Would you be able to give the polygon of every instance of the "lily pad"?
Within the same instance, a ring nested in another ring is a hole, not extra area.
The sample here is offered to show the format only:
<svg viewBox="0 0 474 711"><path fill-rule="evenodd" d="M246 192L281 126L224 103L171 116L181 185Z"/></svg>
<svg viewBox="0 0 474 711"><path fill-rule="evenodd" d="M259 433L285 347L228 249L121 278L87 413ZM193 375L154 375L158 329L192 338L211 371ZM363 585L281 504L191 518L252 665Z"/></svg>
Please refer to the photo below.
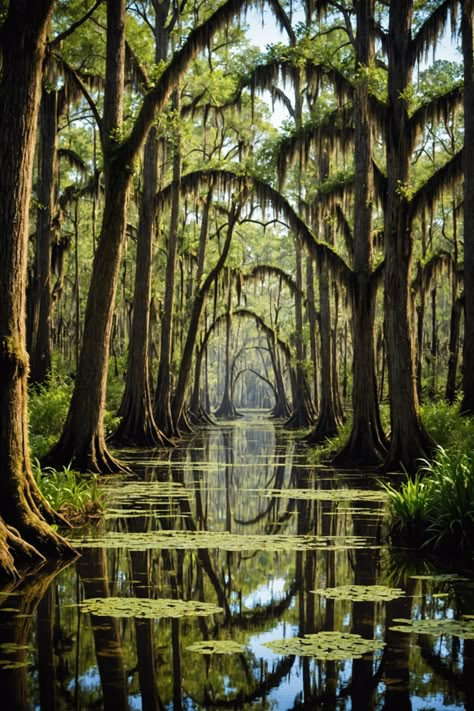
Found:
<svg viewBox="0 0 474 711"><path fill-rule="evenodd" d="M314 634L308 634L303 636L269 642L264 645L276 653L287 655L310 656L323 660L340 661L349 659L360 658L365 654L381 649L385 646L384 642L376 640L363 638L357 634L329 631L325 631Z"/></svg>
<svg viewBox="0 0 474 711"><path fill-rule="evenodd" d="M226 532L204 531L176 531L163 530L135 533L112 532L99 537L84 537L75 541L76 546L86 548L124 548L130 550L169 549L185 549L189 550L211 548L229 551L260 551L337 550L374 547L370 545L366 537L354 536L270 535L257 534L251 535L239 535Z"/></svg>
<svg viewBox="0 0 474 711"><path fill-rule="evenodd" d="M205 616L222 612L222 608L213 604L196 601L186 601L177 599L159 599L124 597L107 597L103 598L91 598L84 600L81 604L82 611L100 616L121 617L135 617L156 619L164 617L175 618Z"/></svg>
<svg viewBox="0 0 474 711"><path fill-rule="evenodd" d="M369 586L359 585L344 585L332 588L322 588L313 590L312 592L328 598L342 600L349 600L355 602L369 602L390 601L405 596L405 592L399 588L393 588L381 585L373 585Z"/></svg>
<svg viewBox="0 0 474 711"><path fill-rule="evenodd" d="M232 640L208 640L210 641L196 642L185 648L189 651L195 652L206 655L215 654L238 654L244 652L245 646L238 643Z"/></svg>
<svg viewBox="0 0 474 711"><path fill-rule="evenodd" d="M451 635L470 640L474 640L474 620L429 619L417 620L404 619L398 618L393 621L401 624L390 626L390 630L403 633L426 634L434 636Z"/></svg>

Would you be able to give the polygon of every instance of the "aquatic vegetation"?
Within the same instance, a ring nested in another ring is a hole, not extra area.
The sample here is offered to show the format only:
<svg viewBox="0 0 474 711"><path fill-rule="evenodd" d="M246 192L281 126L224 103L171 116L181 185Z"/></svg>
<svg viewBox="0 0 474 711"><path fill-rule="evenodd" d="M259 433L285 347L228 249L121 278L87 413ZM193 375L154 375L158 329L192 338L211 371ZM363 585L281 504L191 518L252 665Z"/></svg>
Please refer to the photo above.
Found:
<svg viewBox="0 0 474 711"><path fill-rule="evenodd" d="M106 496L104 489L99 486L98 479L95 475L86 476L73 470L70 466L64 467L60 472L50 467L42 468L36 459L33 465L33 475L40 490L53 509L63 515L66 519L74 522L101 514L105 506Z"/></svg>
<svg viewBox="0 0 474 711"><path fill-rule="evenodd" d="M162 618L176 618L204 616L220 613L223 609L211 603L189 600L159 598L161 599L122 597L89 598L83 601L80 605L83 612L87 612L99 616L108 616L118 618L123 617L127 618L134 617L153 619Z"/></svg>
<svg viewBox="0 0 474 711"><path fill-rule="evenodd" d="M365 639L357 634L332 631L326 631L317 633L269 642L263 644L277 654L307 656L311 656L321 660L336 661L343 661L349 659L360 658L365 654L371 653L381 649L385 646L384 642L372 639Z"/></svg>
<svg viewBox="0 0 474 711"><path fill-rule="evenodd" d="M309 592L333 599L342 600L349 600L355 602L369 602L390 601L405 596L405 592L399 588L393 588L381 585L342 585L337 587L316 589Z"/></svg>
<svg viewBox="0 0 474 711"><path fill-rule="evenodd" d="M429 495L427 516L429 523L427 531L429 535L429 543L436 548L448 545L455 545L464 551L474 549L474 452L464 452L450 453L439 446L436 457L432 463L425 463L422 471L426 476L429 482Z"/></svg>
<svg viewBox="0 0 474 711"><path fill-rule="evenodd" d="M271 498L294 499L343 502L352 501L387 501L387 495L384 490L378 491L362 489L338 488L333 489L282 489L260 490L260 495Z"/></svg>
<svg viewBox="0 0 474 711"><path fill-rule="evenodd" d="M465 639L474 640L474 620L432 619L413 620L400 618L397 618L392 621L397 622L401 624L390 626L390 630L403 633L426 634L435 636L452 635Z"/></svg>
<svg viewBox="0 0 474 711"><path fill-rule="evenodd" d="M390 483L382 483L388 498L392 534L406 538L414 537L419 540L423 536L427 526L427 514L429 491L428 482L418 472L413 479L408 475L398 489Z"/></svg>
<svg viewBox="0 0 474 711"><path fill-rule="evenodd" d="M196 642L186 647L187 651L196 652L204 655L217 654L237 654L245 651L245 646L238 643L232 640L206 640L208 641Z"/></svg>
<svg viewBox="0 0 474 711"><path fill-rule="evenodd" d="M407 476L399 489L390 484L382 484L388 496L392 534L437 549L453 546L461 552L471 551L474 547L474 452L448 451L439 446L432 462L422 461L420 468L413 479Z"/></svg>
<svg viewBox="0 0 474 711"><path fill-rule="evenodd" d="M179 549L197 549L212 548L229 551L256 551L343 550L350 548L378 548L379 546L372 546L367 538L356 536L265 535L261 534L241 535L225 532L203 531L178 531L161 530L152 532L128 533L113 532L100 536L81 537L73 542L80 548L122 548L130 550L166 549L174 550Z"/></svg>

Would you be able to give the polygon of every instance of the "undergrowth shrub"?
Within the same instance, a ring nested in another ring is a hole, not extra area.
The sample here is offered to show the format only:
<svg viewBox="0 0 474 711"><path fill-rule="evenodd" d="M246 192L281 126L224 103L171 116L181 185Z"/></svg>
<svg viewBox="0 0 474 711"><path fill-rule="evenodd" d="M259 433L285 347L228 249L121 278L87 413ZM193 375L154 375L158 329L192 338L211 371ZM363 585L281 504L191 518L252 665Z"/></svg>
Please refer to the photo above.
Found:
<svg viewBox="0 0 474 711"><path fill-rule="evenodd" d="M67 414L72 393L73 385L72 381L68 379L61 379L52 375L49 380L43 385L31 387L29 391L28 407L29 415L29 438L32 457L40 459L47 453L60 437Z"/></svg>

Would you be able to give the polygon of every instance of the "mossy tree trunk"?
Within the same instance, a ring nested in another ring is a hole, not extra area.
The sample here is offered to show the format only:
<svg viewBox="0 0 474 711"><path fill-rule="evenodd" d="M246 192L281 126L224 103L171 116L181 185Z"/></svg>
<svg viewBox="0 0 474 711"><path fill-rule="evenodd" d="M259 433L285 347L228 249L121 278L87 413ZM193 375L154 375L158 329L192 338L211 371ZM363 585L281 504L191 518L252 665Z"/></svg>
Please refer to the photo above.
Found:
<svg viewBox="0 0 474 711"><path fill-rule="evenodd" d="M71 548L49 525L58 519L43 499L34 481L30 465L28 441L27 396L28 358L26 350L25 315L28 239L28 217L37 119L40 101L42 67L49 23L54 4L53 0L39 0L33 4L23 0L11 0L2 29L2 69L0 83L0 192L0 287L2 295L0 320L0 575L15 575L16 569L41 562L44 556L55 557L73 553Z"/></svg>
<svg viewBox="0 0 474 711"><path fill-rule="evenodd" d="M409 122L407 89L411 86L412 76L411 37L413 6L412 0L402 0L390 6L388 38L388 97L386 131L387 155L387 198L384 223L385 249L384 302L391 426L390 446L383 465L387 470L404 466L410 471L418 458L427 456L433 444L421 423L416 382L414 342L411 326L413 321L413 307L411 289L411 274L413 243L409 210L410 169L413 135Z"/></svg>
<svg viewBox="0 0 474 711"><path fill-rule="evenodd" d="M303 306L302 291L303 283L302 246L300 238L298 234L295 239L296 273L295 312L295 339L296 361L295 369L296 385L296 396L294 400L294 408L290 418L285 422L285 427L290 428L307 428L311 426L315 418L315 411L304 367L303 321Z"/></svg>
<svg viewBox="0 0 474 711"><path fill-rule="evenodd" d="M94 258L85 317L82 349L69 411L60 440L47 457L47 461L53 465L73 463L78 468L105 473L118 470L120 466L107 450L103 425L110 336L120 260L126 223L128 195L133 172L132 167L157 114L164 110L173 91L196 54L207 46L209 37L224 26L233 15L240 11L244 0L228 0L203 23L191 31L186 40L175 53L153 88L146 93L136 118L126 139L122 140L121 129L124 64L124 31L125 5L117 0L107 4L107 37L106 79L104 97L104 115L100 125L104 159L105 199L100 240Z"/></svg>
<svg viewBox="0 0 474 711"><path fill-rule="evenodd" d="M474 414L474 257L474 4L473 0L462 0L462 44L464 64L464 145L463 149L464 171L464 199L463 203L464 223L464 333L463 358L463 398L460 410L466 414Z"/></svg>
<svg viewBox="0 0 474 711"><path fill-rule="evenodd" d="M354 90L354 159L355 167L354 194L353 279L351 293L353 333L353 355L352 426L349 439L334 460L338 465L353 466L367 466L381 464L386 452L386 442L380 420L375 369L375 313L376 287L373 276L372 213L374 196L372 168L372 128L369 121L368 92L367 81L359 80ZM357 31L355 38L356 70L362 72L374 63L374 40L372 28L374 9L374 0L361 0L356 6Z"/></svg>
<svg viewBox="0 0 474 711"><path fill-rule="evenodd" d="M318 444L333 436L337 433L340 423L334 399L333 377L331 339L330 308L329 279L329 269L326 257L321 254L317 265L319 289L320 311L320 353L321 373L320 406L318 419L314 428L306 440L311 444Z"/></svg>
<svg viewBox="0 0 474 711"><path fill-rule="evenodd" d="M196 279L198 285L192 306L191 315L179 370L175 392L172 402L172 415L175 423L179 424L182 417L189 377L192 364L192 357L198 332L199 324L209 290L224 266L231 244L234 227L237 221L240 210L233 206L230 213L225 242L220 257L200 286L204 265L205 249L210 201L212 197L212 189L208 194L207 201L204 212L200 238L200 246L198 258L198 269Z"/></svg>
<svg viewBox="0 0 474 711"><path fill-rule="evenodd" d="M172 358L173 315L175 300L175 284L179 229L180 191L181 169L181 147L180 130L177 126L173 148L173 190L169 233L168 237L163 316L161 324L160 354L155 395L155 415L158 426L169 438L179 436L178 423L174 421L171 408L172 382L171 364ZM175 90L173 97L173 109L177 116L179 112L179 91Z"/></svg>
<svg viewBox="0 0 474 711"><path fill-rule="evenodd" d="M38 181L37 196L38 204L36 226L36 260L33 291L37 309L37 316L34 320L30 356L30 380L35 383L43 383L51 371L51 323L52 289L51 262L53 231L57 198L57 140L58 92L43 87L39 121L39 134Z"/></svg>
<svg viewBox="0 0 474 711"><path fill-rule="evenodd" d="M154 201L157 185L157 172L158 148L156 130L152 127L145 146L143 174L143 188L139 218L132 317L125 389L118 413L122 418L112 440L119 444L132 444L138 446L164 446L170 444L169 440L159 429L154 418L152 397L150 390L149 357L149 342L151 295L152 253L154 230Z"/></svg>
<svg viewBox="0 0 474 711"><path fill-rule="evenodd" d="M107 39L104 111L101 130L104 154L104 168L105 200L101 236L95 253L85 315L82 347L70 407L61 438L44 461L54 466L68 464L72 461L75 467L85 470L108 472L118 471L120 466L107 449L103 422L108 364L115 295L119 274L120 260L126 224L126 217L130 178L129 168L115 158L121 134L124 93L125 42L125 0L107 3Z"/></svg>

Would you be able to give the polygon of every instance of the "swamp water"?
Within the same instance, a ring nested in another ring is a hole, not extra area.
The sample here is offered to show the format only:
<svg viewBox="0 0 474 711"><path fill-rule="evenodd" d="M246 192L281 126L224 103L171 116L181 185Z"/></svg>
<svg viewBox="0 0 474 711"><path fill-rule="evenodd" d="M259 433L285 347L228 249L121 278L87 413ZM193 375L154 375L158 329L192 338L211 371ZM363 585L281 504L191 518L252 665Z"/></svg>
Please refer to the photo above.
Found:
<svg viewBox="0 0 474 711"><path fill-rule="evenodd" d="M287 432L253 412L243 419L198 432L172 452L150 453L137 463L137 452L129 452L136 477L110 482L108 515L99 526L74 531L71 535L83 556L60 572L44 573L0 593L0 707L1 711L75 709L143 709L147 711L166 709L334 709L367 711L380 708L390 711L474 708L474 578L434 569L428 561L388 548L385 542L385 500L375 477L329 471L306 464L304 448Z"/></svg>

